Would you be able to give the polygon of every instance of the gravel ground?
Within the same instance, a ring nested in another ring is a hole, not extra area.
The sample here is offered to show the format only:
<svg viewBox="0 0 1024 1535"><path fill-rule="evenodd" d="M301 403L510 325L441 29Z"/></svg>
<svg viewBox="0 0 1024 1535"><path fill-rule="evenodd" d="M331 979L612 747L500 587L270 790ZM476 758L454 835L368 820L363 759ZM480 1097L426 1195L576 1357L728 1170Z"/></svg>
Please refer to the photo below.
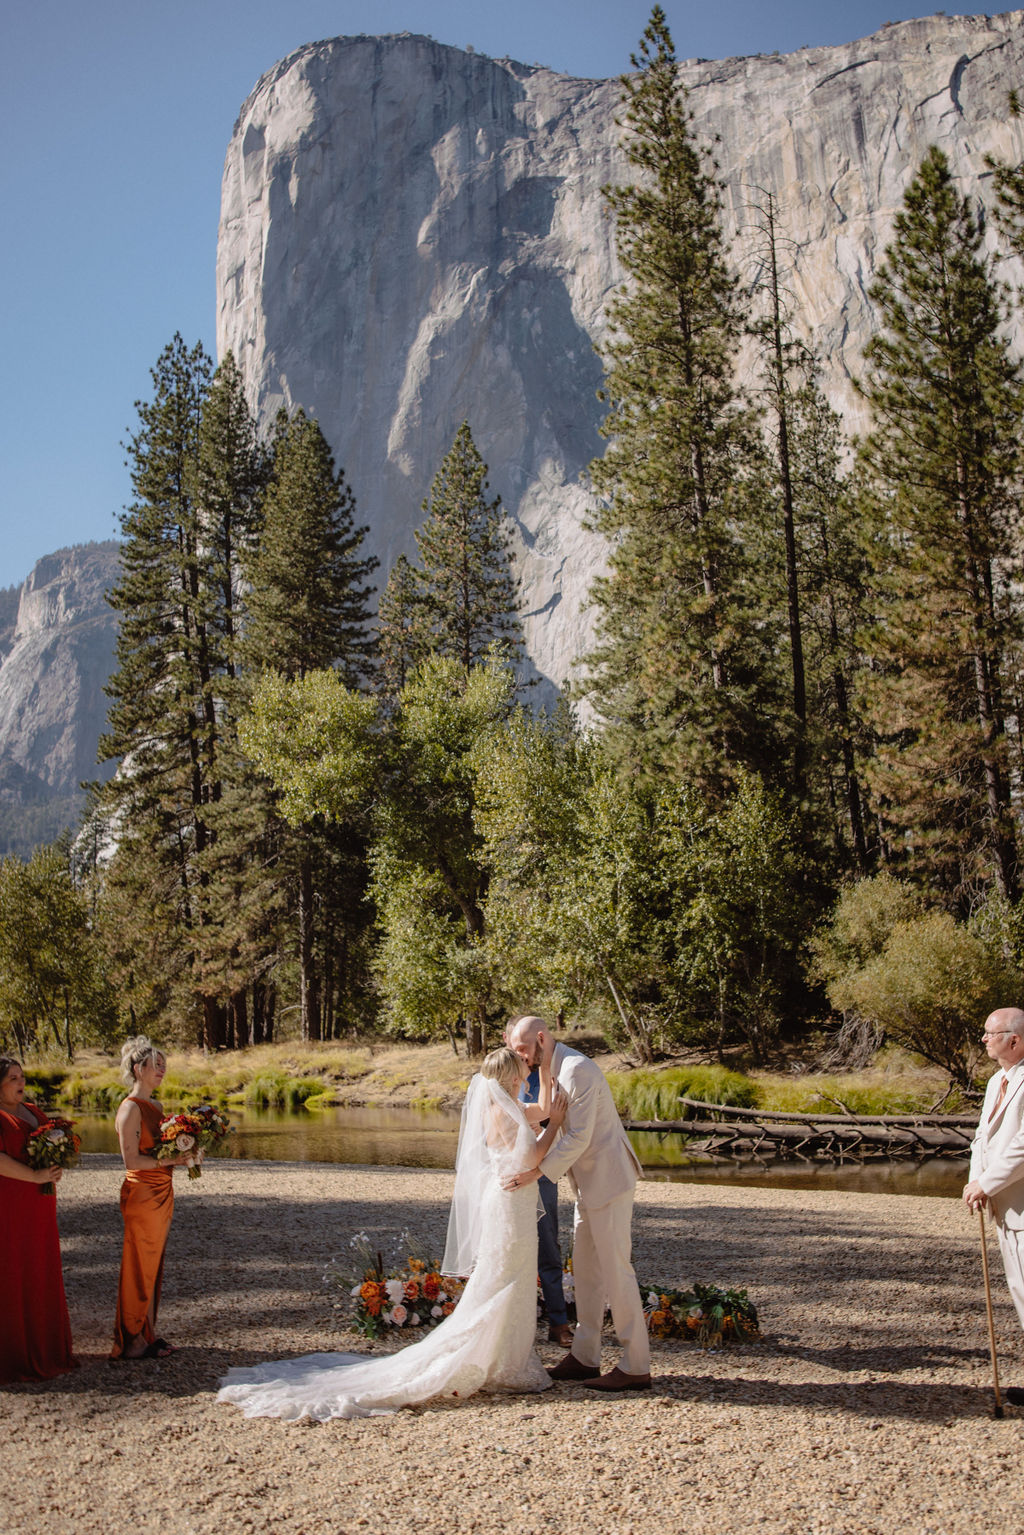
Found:
<svg viewBox="0 0 1024 1535"><path fill-rule="evenodd" d="M54 1383L0 1388L0 1418L7 1448L0 1526L12 1535L43 1535L59 1519L80 1535L253 1532L287 1535L565 1531L575 1524L599 1535L749 1535L950 1535L1020 1531L1022 1411L994 1420L977 1225L954 1200L646 1182L638 1188L634 1257L641 1278L681 1284L696 1280L746 1286L762 1313L763 1342L706 1353L683 1341L655 1345L652 1392L604 1398L577 1386L557 1386L537 1397L479 1396L378 1418L319 1424L250 1420L213 1398L226 1367L326 1348L361 1348L320 1280L324 1264L363 1229L387 1246L405 1229L434 1252L442 1243L452 1174L435 1170L215 1162L198 1183L176 1177L177 1206L169 1243L160 1332L181 1347L170 1360L111 1364L107 1359L120 1248L119 1167L113 1156L90 1156L59 1189L66 1283L81 1370ZM993 1239L990 1244L1003 1384L1024 1383L1024 1341L1006 1295ZM614 1339L606 1334L605 1367L616 1358ZM547 1363L561 1355L537 1335Z"/></svg>

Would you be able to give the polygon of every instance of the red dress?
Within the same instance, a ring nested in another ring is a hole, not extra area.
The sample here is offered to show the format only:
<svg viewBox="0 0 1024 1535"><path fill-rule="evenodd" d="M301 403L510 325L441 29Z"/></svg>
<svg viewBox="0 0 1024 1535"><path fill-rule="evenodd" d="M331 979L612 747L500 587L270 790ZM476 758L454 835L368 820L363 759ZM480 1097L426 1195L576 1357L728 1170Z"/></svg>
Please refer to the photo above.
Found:
<svg viewBox="0 0 1024 1535"><path fill-rule="evenodd" d="M72 1350L72 1339L63 1279L56 1211L56 1198L42 1193L40 1185L0 1175L0 1382L50 1379L77 1367ZM26 1143L34 1128L16 1115L0 1109L0 1151L28 1166ZM48 1117L30 1102L24 1105L41 1125Z"/></svg>

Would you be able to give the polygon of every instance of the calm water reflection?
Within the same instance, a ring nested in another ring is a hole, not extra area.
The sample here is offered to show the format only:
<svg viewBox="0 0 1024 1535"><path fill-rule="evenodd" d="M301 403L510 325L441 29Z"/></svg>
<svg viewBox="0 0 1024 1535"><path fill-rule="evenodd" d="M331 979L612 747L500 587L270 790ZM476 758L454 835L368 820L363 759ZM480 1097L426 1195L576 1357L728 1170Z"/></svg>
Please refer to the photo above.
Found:
<svg viewBox="0 0 1024 1535"><path fill-rule="evenodd" d="M341 1108L318 1113L232 1112L231 1156L244 1159L369 1165L453 1168L460 1116L394 1108ZM639 1134L632 1138L650 1178L767 1187L802 1188L958 1197L967 1177L967 1160L934 1158L919 1162L835 1163L776 1162L763 1164L733 1162L713 1165L684 1162L683 1143L676 1137ZM75 1117L85 1152L117 1152L113 1119L80 1115Z"/></svg>

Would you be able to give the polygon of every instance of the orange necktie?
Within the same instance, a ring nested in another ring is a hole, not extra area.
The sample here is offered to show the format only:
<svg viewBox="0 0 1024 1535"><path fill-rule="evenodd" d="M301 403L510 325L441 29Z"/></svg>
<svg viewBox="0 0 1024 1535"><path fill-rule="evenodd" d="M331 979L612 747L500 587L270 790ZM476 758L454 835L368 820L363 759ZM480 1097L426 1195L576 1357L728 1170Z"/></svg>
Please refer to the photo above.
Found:
<svg viewBox="0 0 1024 1535"><path fill-rule="evenodd" d="M989 1117L989 1124L994 1120L1001 1107L1007 1091L1008 1085L1008 1078L1004 1073L994 1106Z"/></svg>

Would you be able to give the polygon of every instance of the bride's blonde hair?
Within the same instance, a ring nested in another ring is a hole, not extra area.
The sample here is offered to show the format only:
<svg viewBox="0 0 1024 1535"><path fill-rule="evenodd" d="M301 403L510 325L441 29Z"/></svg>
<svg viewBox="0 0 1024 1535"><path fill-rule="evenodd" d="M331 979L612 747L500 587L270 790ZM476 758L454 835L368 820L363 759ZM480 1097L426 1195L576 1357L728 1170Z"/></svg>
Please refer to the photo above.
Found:
<svg viewBox="0 0 1024 1535"><path fill-rule="evenodd" d="M136 1068L163 1057L163 1053L145 1036L136 1036L125 1041L122 1047L120 1073L122 1081L129 1087L135 1086L137 1081Z"/></svg>
<svg viewBox="0 0 1024 1535"><path fill-rule="evenodd" d="M502 1046L486 1055L481 1067L481 1076L494 1080L513 1098L517 1098L520 1084L522 1080L520 1057L508 1046Z"/></svg>

